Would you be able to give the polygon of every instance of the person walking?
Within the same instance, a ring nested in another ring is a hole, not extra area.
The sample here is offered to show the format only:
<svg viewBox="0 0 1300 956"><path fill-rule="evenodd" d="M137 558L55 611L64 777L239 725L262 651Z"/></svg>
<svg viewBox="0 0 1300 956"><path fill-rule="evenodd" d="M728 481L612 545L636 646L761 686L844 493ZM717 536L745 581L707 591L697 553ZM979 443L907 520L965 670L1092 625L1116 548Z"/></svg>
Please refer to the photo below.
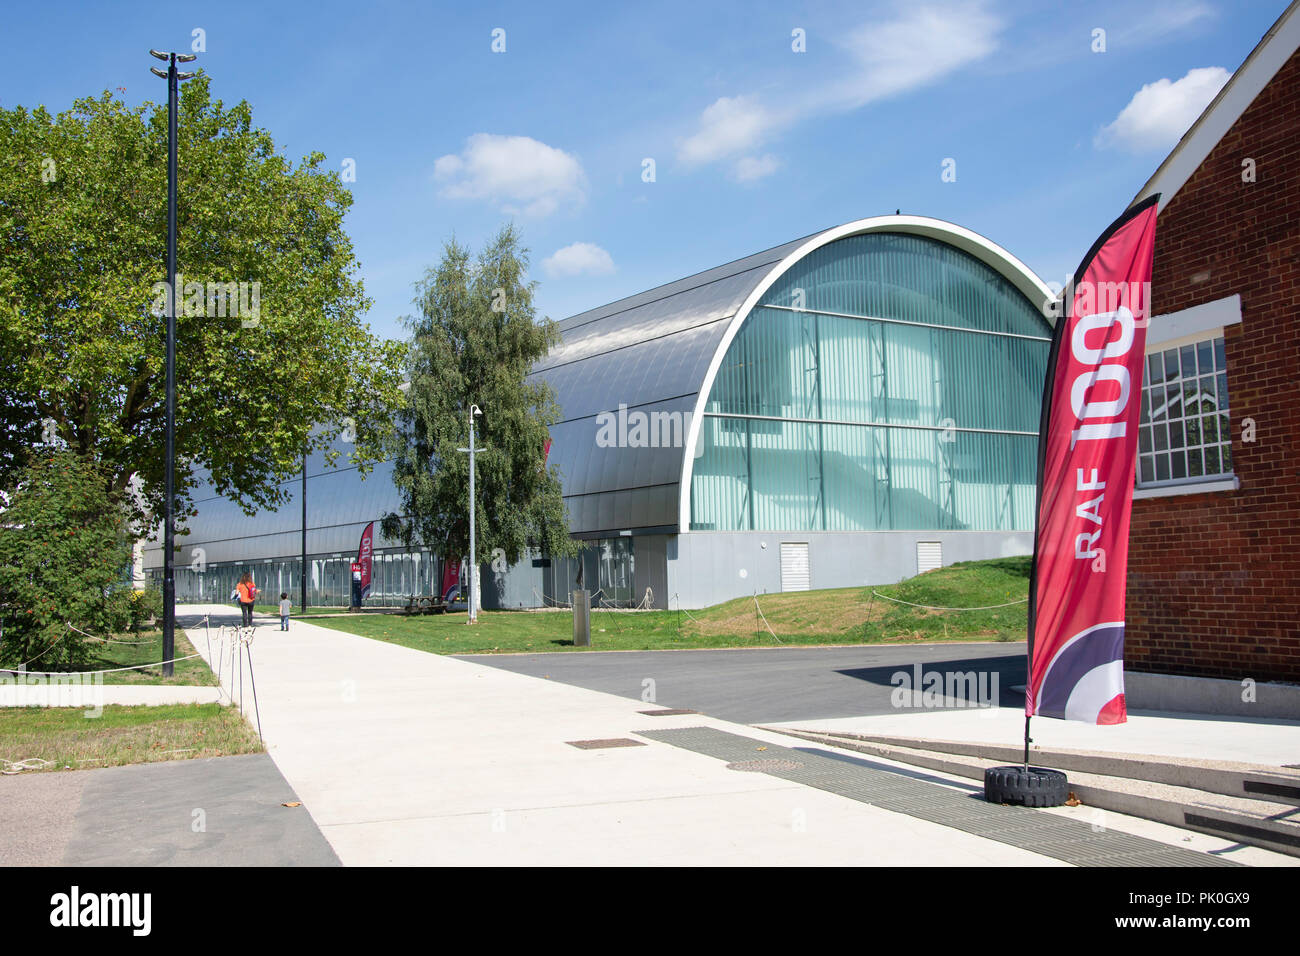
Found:
<svg viewBox="0 0 1300 956"><path fill-rule="evenodd" d="M244 572L237 586L238 598L242 613L242 626L251 626L253 622L253 609L258 590L253 582L251 572Z"/></svg>
<svg viewBox="0 0 1300 956"><path fill-rule="evenodd" d="M292 605L287 592L282 592L279 607L279 611L281 623L281 631L289 631L289 621Z"/></svg>

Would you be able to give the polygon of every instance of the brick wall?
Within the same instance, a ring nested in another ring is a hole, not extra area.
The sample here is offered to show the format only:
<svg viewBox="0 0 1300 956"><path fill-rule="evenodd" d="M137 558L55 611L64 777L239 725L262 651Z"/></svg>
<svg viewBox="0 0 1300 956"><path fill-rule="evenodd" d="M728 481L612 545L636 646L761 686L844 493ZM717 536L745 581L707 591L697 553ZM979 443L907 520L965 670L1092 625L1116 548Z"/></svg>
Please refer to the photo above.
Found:
<svg viewBox="0 0 1300 956"><path fill-rule="evenodd" d="M1242 324L1227 329L1225 339L1235 472L1241 483L1239 491L1134 501L1128 586L1126 660L1131 670L1240 679L1300 681L1300 390L1300 57L1297 53L1284 66L1161 213L1157 228L1153 282L1154 314L1169 313L1238 293L1242 299ZM1256 422L1256 442L1242 442L1242 421L1249 416ZM1256 182L1242 182L1242 159L1256 160Z"/></svg>

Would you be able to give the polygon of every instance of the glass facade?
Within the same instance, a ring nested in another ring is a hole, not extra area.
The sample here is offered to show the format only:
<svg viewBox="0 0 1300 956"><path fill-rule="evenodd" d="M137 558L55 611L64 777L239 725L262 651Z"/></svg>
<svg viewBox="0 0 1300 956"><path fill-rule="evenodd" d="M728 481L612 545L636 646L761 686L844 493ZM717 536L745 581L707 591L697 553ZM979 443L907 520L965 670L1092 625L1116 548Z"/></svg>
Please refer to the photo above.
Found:
<svg viewBox="0 0 1300 956"><path fill-rule="evenodd" d="M1231 436L1224 337L1218 336L1147 355L1146 379L1143 386L1139 435L1138 486L1144 487L1232 476Z"/></svg>
<svg viewBox="0 0 1300 956"><path fill-rule="evenodd" d="M584 584L595 596L594 601L604 605L631 606L641 598L633 590L634 540L631 536L585 541L582 552L574 558L544 559L543 591L548 603L571 603L580 559L584 563ZM301 600L300 559L276 558L245 562L208 565L204 570L178 564L176 571L177 602L228 604L231 592L244 572L249 570L261 592L258 604L276 604L284 591L296 606ZM438 557L426 550L384 549L373 552L371 591L363 603L367 607L405 607L411 598L439 594L442 579ZM351 564L354 554L309 555L308 560L308 603L314 607L347 607L351 601ZM162 569L150 569L145 573L151 586L162 589ZM531 552L524 561L539 562L538 556ZM487 577L490 568L486 563L480 574Z"/></svg>
<svg viewBox="0 0 1300 956"><path fill-rule="evenodd" d="M747 317L721 364L706 403L691 485L692 530L1032 530L1038 424L1052 329L1035 306L998 272L953 247L916 235L874 233L837 240L815 251L784 273Z"/></svg>
<svg viewBox="0 0 1300 956"><path fill-rule="evenodd" d="M590 593L593 606L633 606L641 597L634 594L634 539L629 536L584 541L580 554L571 558L547 558L544 579L545 604L571 604L580 560L583 566L584 586Z"/></svg>
<svg viewBox="0 0 1300 956"><path fill-rule="evenodd" d="M201 571L178 563L176 570L176 593L178 602L230 604L229 595L244 572L250 571L261 593L257 603L278 604L279 593L286 592L296 606L301 600L300 558L276 558L237 563L211 564ZM392 549L373 553L371 591L365 602L365 606L405 606L412 595L423 596L438 593L441 583L438 559L428 551L406 551ZM308 555L308 603L316 607L347 607L351 600L351 565L355 554ZM150 569L147 573L153 585L161 589L162 569Z"/></svg>

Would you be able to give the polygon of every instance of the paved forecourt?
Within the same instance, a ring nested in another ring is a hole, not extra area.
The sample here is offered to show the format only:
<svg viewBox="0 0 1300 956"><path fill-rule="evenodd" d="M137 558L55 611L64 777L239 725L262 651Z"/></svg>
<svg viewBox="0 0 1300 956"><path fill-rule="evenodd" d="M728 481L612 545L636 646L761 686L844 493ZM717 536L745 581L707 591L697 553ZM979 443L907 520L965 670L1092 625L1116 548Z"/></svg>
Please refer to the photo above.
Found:
<svg viewBox="0 0 1300 956"><path fill-rule="evenodd" d="M420 652L295 620L287 634L268 616L262 619L251 647L262 727L270 754L345 865L421 864L838 865L1063 865L1060 859L766 772L739 772L715 757L653 736L657 731L698 726L745 737L761 770L765 752L785 753L793 738L699 714L646 715L658 705L462 660ZM1134 831L1186 849L1222 852L1227 842L1132 820ZM972 782L873 758L871 764L979 800ZM236 616L220 605L178 608L182 623L209 612L217 625ZM568 742L614 739L626 745L583 749ZM1270 862L1255 850L1240 857L1240 862ZM815 747L807 753L836 754L832 748Z"/></svg>
<svg viewBox="0 0 1300 956"><path fill-rule="evenodd" d="M345 865L408 864L609 864L654 865L758 864L1061 865L1057 860L760 773L735 772L707 756L634 735L638 732L699 725L740 732L776 744L790 739L694 714L660 718L637 713L656 706L379 642L295 620L288 632L278 632L278 622L263 618L251 648L263 732L270 754ZM215 625L236 620L229 608L204 605L177 608L183 625L209 612ZM630 738L642 745L581 750L567 741ZM200 631L191 632L192 643L206 653Z"/></svg>

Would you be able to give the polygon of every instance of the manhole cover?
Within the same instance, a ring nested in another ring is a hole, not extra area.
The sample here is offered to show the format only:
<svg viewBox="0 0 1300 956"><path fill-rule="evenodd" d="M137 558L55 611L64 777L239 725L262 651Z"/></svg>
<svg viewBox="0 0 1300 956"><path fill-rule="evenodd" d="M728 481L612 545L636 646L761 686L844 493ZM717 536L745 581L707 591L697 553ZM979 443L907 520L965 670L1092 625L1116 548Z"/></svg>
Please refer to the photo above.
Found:
<svg viewBox="0 0 1300 956"><path fill-rule="evenodd" d="M777 758L769 758L730 763L726 765L726 769L748 772L760 772L793 771L803 767L803 763Z"/></svg>
<svg viewBox="0 0 1300 956"><path fill-rule="evenodd" d="M639 714L654 716L668 716L694 714L698 712L688 709L659 709L655 710L640 711Z"/></svg>
<svg viewBox="0 0 1300 956"><path fill-rule="evenodd" d="M565 742L579 749L598 749L641 746L646 746L643 742L627 738L614 738L612 739L600 739L573 741Z"/></svg>

